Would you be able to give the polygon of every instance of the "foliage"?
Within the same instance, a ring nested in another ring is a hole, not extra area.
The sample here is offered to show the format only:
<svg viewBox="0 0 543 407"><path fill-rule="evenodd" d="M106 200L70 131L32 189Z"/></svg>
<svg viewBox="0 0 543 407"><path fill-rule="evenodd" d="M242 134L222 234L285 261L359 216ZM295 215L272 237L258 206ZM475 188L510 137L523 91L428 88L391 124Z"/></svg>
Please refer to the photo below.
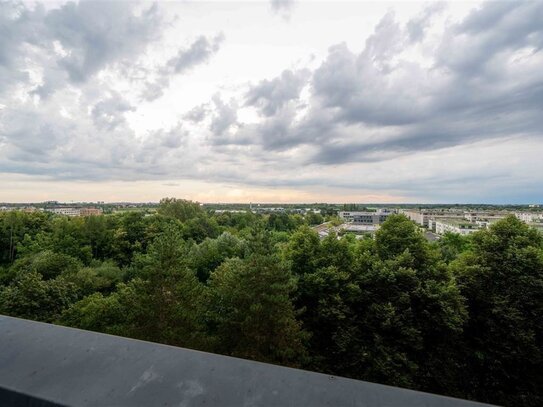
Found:
<svg viewBox="0 0 543 407"><path fill-rule="evenodd" d="M234 259L226 260L210 277L210 309L208 313L208 319L214 338L215 347L217 351L245 358L291 365L296 365L303 357L303 334L297 321L290 296L295 289L295 280L289 272L281 268L273 257L256 254L246 260Z"/></svg>
<svg viewBox="0 0 543 407"><path fill-rule="evenodd" d="M160 200L159 206L158 213L163 216L177 219L182 222L185 222L198 216L199 215L203 214L203 211L198 203L182 199L170 198L164 198Z"/></svg>
<svg viewBox="0 0 543 407"><path fill-rule="evenodd" d="M542 383L543 379L543 263L542 236L514 217L510 217L493 225L490 229L474 234L472 248L460 256L453 266L462 293L467 300L469 316L463 335L463 369L471 384L462 386L468 388L470 397L490 402L510 405L539 406L543 404Z"/></svg>
<svg viewBox="0 0 543 407"><path fill-rule="evenodd" d="M3 287L0 291L0 313L8 315L48 322L54 321L61 313L65 309L77 299L78 292L74 284L67 282L61 277L50 280L44 280L40 274L33 271L18 276L9 286Z"/></svg>
<svg viewBox="0 0 543 407"><path fill-rule="evenodd" d="M339 237L334 232L322 239L310 225L323 223L321 214L299 214L206 211L196 202L168 198L161 201L157 214L133 211L88 218L71 218L42 213L0 212L0 313L141 339L211 351L251 359L318 370L323 372L511 406L534 406L543 405L543 237L515 218L506 219L468 237L446 234L440 241L429 244L415 224L401 215L390 215L374 237L357 238L349 234ZM333 215L339 207L316 204L312 207L321 210L331 225L341 221Z"/></svg>

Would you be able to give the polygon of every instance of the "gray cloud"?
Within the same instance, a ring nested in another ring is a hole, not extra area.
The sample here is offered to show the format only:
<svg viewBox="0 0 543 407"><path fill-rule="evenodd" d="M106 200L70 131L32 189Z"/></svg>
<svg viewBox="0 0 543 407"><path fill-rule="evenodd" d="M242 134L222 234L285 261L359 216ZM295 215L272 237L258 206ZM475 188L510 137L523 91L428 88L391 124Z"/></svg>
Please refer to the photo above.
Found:
<svg viewBox="0 0 543 407"><path fill-rule="evenodd" d="M159 98L164 94L164 90L169 86L170 82L170 77L167 72L163 72L158 74L157 78L153 81L146 82L142 91L141 96L144 100L151 102Z"/></svg>
<svg viewBox="0 0 543 407"><path fill-rule="evenodd" d="M42 7L38 6L34 12L28 10L20 3L0 1L0 28L1 32L0 39L0 95L17 84L22 83L27 83L29 79L29 74L24 70L25 66L24 58L25 56L25 49L27 44L37 44L43 31L42 20L45 12Z"/></svg>
<svg viewBox="0 0 543 407"><path fill-rule="evenodd" d="M115 1L81 1L77 3L68 3L58 9L51 10L46 16L44 22L52 39L58 40L66 52L65 56L61 57L58 62L67 72L71 81L76 82L84 81L108 64L126 58L131 58L141 52L148 43L159 38L158 28L162 22L156 4L142 11L139 16L135 16L126 3Z"/></svg>
<svg viewBox="0 0 543 407"><path fill-rule="evenodd" d="M188 112L184 114L183 118L191 122L195 123L199 123L203 121L209 113L210 108L208 104L202 104L195 107Z"/></svg>
<svg viewBox="0 0 543 407"><path fill-rule="evenodd" d="M124 115L125 112L132 111L136 109L131 105L118 94L114 92L112 95L96 103L92 109L91 114L95 125L100 129L114 130L118 126L126 122Z"/></svg>
<svg viewBox="0 0 543 407"><path fill-rule="evenodd" d="M184 73L199 65L206 63L214 55L219 51L220 47L224 40L224 35L221 33L212 38L208 38L204 36L200 36L187 48L183 48L179 49L176 55L168 60L164 66L159 68L156 73L156 79L146 83L145 88L142 94L143 99L150 101L157 99L163 95L165 89L169 86L171 76Z"/></svg>
<svg viewBox="0 0 543 407"><path fill-rule="evenodd" d="M415 42L424 41L424 30L432 16L441 11L441 6L432 6L402 28L391 12L383 17L359 54L352 53L344 43L331 47L327 58L312 74L309 108L304 117L295 120L295 114L286 114L278 109L283 98L269 96L261 100L260 95L273 95L274 85L284 83L283 75L249 91L247 102L257 105L267 117L260 124L239 127L244 136L240 138L245 145L248 139L267 151L291 149L302 145L313 147L303 159L304 164L338 164L356 162L377 162L419 151L429 151L487 139L514 137L541 137L543 122L540 107L543 102L543 57L539 51L543 42L543 9L542 2L489 2L469 14L464 21L447 28L439 44L435 48L433 67L429 68L400 56ZM295 95L297 87L291 84L292 93L284 92L279 94ZM520 51L523 58L512 59Z"/></svg>
<svg viewBox="0 0 543 407"><path fill-rule="evenodd" d="M94 2L90 1L70 2L48 11L38 3L32 10L23 3L3 0L0 4L0 24L2 31L0 38L0 92L18 84L28 84L30 76L27 71L40 67L42 71L42 81L35 88L32 93L44 98L51 96L55 91L69 84L81 84L103 69L120 61L133 59L143 52L149 43L159 38L162 20L156 5L145 8L137 14L134 9L134 3L111 1ZM31 58L34 66L27 66Z"/></svg>
<svg viewBox="0 0 543 407"><path fill-rule="evenodd" d="M167 66L171 68L174 73L180 73L190 69L209 60L211 56L218 52L221 44L224 40L224 34L220 34L209 40L204 36L198 37L191 45L188 49L180 49L176 55L168 61Z"/></svg>
<svg viewBox="0 0 543 407"><path fill-rule="evenodd" d="M229 143L229 136L228 131L237 124L237 104L232 99L229 103L225 103L221 98L220 95L216 94L213 99L214 107L214 113L209 128L213 136L213 142L218 144Z"/></svg>
<svg viewBox="0 0 543 407"><path fill-rule="evenodd" d="M428 6L417 16L408 21L406 25L406 29L408 34L409 41L414 42L419 42L423 40L426 31L430 24L432 19L435 15L439 14L444 11L446 7L446 3L442 2L436 2L432 3Z"/></svg>
<svg viewBox="0 0 543 407"><path fill-rule="evenodd" d="M543 2L532 1L534 2L489 2L473 12L461 23L453 27L450 33L445 36L437 55L437 65L449 70L456 75L469 79L475 76L484 76L492 78L492 73L497 63L499 68L503 68L504 60L516 51L526 47L531 47L536 53L543 48Z"/></svg>
<svg viewBox="0 0 543 407"><path fill-rule="evenodd" d="M302 89L306 85L309 73L306 69L297 71L286 70L278 77L271 80L263 80L250 88L246 95L245 105L252 105L258 107L264 116L272 116L287 103L292 100L297 100Z"/></svg>
<svg viewBox="0 0 543 407"><path fill-rule="evenodd" d="M288 19L292 10L294 6L295 2L294 0L271 0L270 3L271 10L275 13L280 14L282 14L284 18Z"/></svg>

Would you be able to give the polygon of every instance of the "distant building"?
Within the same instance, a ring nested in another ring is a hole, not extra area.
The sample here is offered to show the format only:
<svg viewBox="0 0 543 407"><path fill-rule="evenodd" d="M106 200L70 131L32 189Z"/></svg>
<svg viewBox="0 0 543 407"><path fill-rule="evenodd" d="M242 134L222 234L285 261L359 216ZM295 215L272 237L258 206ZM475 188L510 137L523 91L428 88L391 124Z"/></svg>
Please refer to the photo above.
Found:
<svg viewBox="0 0 543 407"><path fill-rule="evenodd" d="M51 212L60 215L70 216L71 217L75 217L80 216L80 208L72 207L55 207L57 208L52 208L48 210Z"/></svg>
<svg viewBox="0 0 543 407"><path fill-rule="evenodd" d="M101 208L81 208L80 211L80 215L78 216L98 216L102 215L103 212Z"/></svg>
<svg viewBox="0 0 543 407"><path fill-rule="evenodd" d="M503 219L511 214L507 212L491 212L480 211L476 212L464 212L464 218L470 222L485 221L491 223Z"/></svg>
<svg viewBox="0 0 543 407"><path fill-rule="evenodd" d="M517 218L527 223L538 222L543 220L543 214L541 213L533 213L529 212L525 213L516 212L515 215Z"/></svg>
<svg viewBox="0 0 543 407"><path fill-rule="evenodd" d="M378 225L384 222L387 218L393 212L385 211L372 212L350 211L340 211L338 216L346 222L361 225Z"/></svg>
<svg viewBox="0 0 543 407"><path fill-rule="evenodd" d="M349 232L357 234L372 234L376 232L380 226L376 225L357 224L353 223L347 223L338 227L339 230L345 232Z"/></svg>
<svg viewBox="0 0 543 407"><path fill-rule="evenodd" d="M232 213L247 213L247 210L242 210L224 209L217 209L213 211L215 214Z"/></svg>
<svg viewBox="0 0 543 407"><path fill-rule="evenodd" d="M424 211L406 210L401 210L401 214L402 213L411 220L419 225L428 227L429 225L429 221L430 217L428 212Z"/></svg>
<svg viewBox="0 0 543 407"><path fill-rule="evenodd" d="M474 223L466 222L459 221L458 219L432 219L432 226L437 234L442 235L448 232L455 233L463 235L467 235L477 231L482 227Z"/></svg>

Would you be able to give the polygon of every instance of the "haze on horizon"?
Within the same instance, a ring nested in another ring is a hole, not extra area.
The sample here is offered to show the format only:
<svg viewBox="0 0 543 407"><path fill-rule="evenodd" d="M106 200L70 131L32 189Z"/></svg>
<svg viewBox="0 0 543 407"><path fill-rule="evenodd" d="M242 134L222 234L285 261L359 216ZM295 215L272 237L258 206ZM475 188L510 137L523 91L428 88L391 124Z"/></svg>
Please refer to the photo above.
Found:
<svg viewBox="0 0 543 407"><path fill-rule="evenodd" d="M543 52L543 1L447 2L315 2L280 0L268 2L63 2L24 2L8 0L0 4L0 202L77 201L156 201L167 195L207 202L394 202L537 203L543 201Z"/></svg>

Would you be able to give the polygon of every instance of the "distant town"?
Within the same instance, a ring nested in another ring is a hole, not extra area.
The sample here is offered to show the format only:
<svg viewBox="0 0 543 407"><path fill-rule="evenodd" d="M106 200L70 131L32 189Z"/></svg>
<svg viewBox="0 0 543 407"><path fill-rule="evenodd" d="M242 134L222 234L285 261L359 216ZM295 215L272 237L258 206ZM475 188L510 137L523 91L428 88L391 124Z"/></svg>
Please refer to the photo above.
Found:
<svg viewBox="0 0 543 407"><path fill-rule="evenodd" d="M510 215L514 216L543 233L543 204L512 205L472 204L339 204L322 203L298 204L251 203L247 204L237 203L205 203L200 205L209 212L218 215L225 213L240 213L251 212L257 214L297 214L303 217L320 214L323 221L313 227L322 239L332 232L340 236L350 232L360 238L366 235L373 235L390 214L403 214L422 228L428 240L437 240L447 232L467 235L487 227L491 224ZM132 211L142 212L150 216L156 212L159 202L136 203L130 202L107 203L102 201L69 203L54 201L37 203L0 203L0 212L14 211L33 212L43 212L72 217L83 217Z"/></svg>

